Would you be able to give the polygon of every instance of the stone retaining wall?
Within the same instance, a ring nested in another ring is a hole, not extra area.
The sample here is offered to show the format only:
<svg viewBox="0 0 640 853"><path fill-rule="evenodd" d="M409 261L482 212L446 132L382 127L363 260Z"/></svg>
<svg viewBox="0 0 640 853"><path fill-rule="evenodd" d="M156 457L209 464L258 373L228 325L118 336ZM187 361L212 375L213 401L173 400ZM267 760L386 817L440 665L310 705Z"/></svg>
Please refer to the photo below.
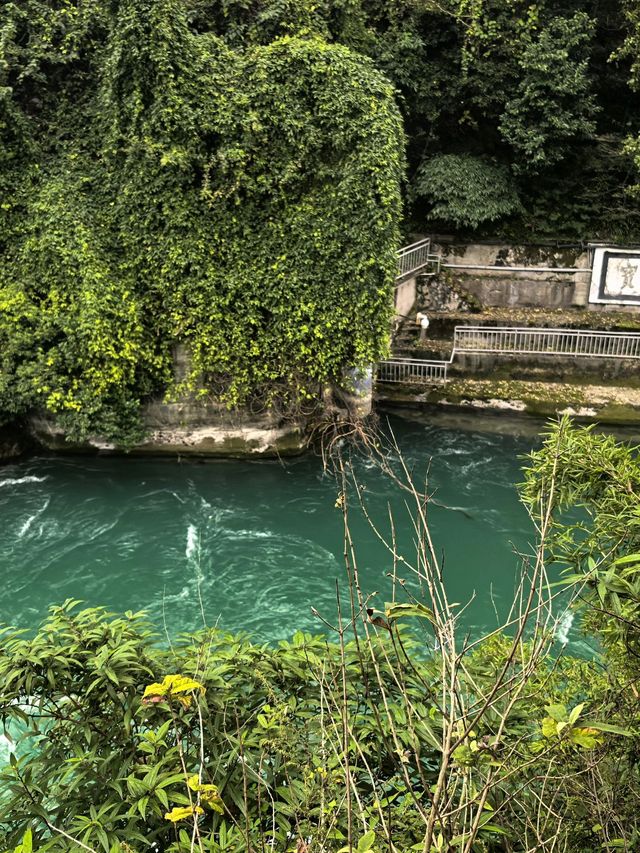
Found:
<svg viewBox="0 0 640 853"><path fill-rule="evenodd" d="M463 302L475 304L479 307L542 307L557 308L584 307L588 305L590 278L591 253L582 247L530 246L499 244L467 244L437 240L433 243L433 252L441 254L443 266L439 282L426 281L421 288L425 308L433 310L458 310ZM579 272L552 272L557 269L575 268ZM455 267L487 267L490 269L468 269L452 268L447 265ZM505 267L526 267L530 270L516 271ZM531 272L535 268L539 268L541 272Z"/></svg>

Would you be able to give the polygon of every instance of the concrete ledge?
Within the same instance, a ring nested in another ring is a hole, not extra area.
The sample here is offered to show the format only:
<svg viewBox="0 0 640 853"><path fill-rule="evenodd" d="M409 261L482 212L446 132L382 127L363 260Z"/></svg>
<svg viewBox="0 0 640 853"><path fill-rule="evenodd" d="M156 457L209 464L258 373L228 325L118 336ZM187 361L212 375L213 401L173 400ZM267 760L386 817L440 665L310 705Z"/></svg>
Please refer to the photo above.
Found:
<svg viewBox="0 0 640 853"><path fill-rule="evenodd" d="M376 393L376 401L386 407L414 407L435 406L439 409L467 411L508 412L514 414L524 414L547 418L567 413L580 421L623 426L640 424L640 388L601 384L579 384L509 379L468 379L455 379L443 386L421 389L404 384L389 385Z"/></svg>
<svg viewBox="0 0 640 853"><path fill-rule="evenodd" d="M256 427L246 427L233 430L211 426L179 429L164 429L153 431L142 444L133 448L132 452L138 455L168 455L214 457L268 457L289 456L301 453L307 448L307 437L304 425L294 423L279 428L267 429Z"/></svg>
<svg viewBox="0 0 640 853"><path fill-rule="evenodd" d="M250 423L246 417L244 424L233 426L227 423L218 423L179 425L168 423L151 430L145 440L127 451L129 455L236 458L275 457L296 455L306 451L308 444L307 422L303 420L293 421L275 426L262 423ZM47 449L59 453L117 453L123 451L100 436L94 436L82 443L68 442L65 432L44 416L33 416L30 420L30 431L35 441Z"/></svg>

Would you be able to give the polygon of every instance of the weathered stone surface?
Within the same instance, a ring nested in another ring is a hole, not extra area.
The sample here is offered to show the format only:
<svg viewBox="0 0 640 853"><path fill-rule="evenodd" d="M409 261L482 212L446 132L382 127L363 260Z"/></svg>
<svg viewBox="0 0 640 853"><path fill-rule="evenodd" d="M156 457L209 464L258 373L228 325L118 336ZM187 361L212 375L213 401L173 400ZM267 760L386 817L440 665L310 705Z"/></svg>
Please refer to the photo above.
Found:
<svg viewBox="0 0 640 853"><path fill-rule="evenodd" d="M29 447L29 438L25 431L16 425L4 425L0 427L0 463L10 461L17 458L26 452Z"/></svg>
<svg viewBox="0 0 640 853"><path fill-rule="evenodd" d="M273 411L252 412L246 409L229 410L218 404L186 398L178 402L152 401L143 408L143 419L148 434L143 441L128 450L129 454L138 455L253 458L288 456L303 453L308 447L313 424L319 418L329 416L340 419L364 418L370 414L372 403L372 378L370 370L346 376L342 387L334 385L327 389L323 403L307 415L285 416ZM33 414L29 420L29 432L39 444L52 451L65 453L118 453L119 448L97 435L80 444L69 442L64 433L51 419L41 414Z"/></svg>
<svg viewBox="0 0 640 853"><path fill-rule="evenodd" d="M422 389L400 384L377 391L376 402L385 406L435 406L462 411L506 411L546 418L567 413L581 421L615 425L640 425L640 389L626 386L582 383L578 384L507 379L466 378L453 380L445 385Z"/></svg>
<svg viewBox="0 0 640 853"><path fill-rule="evenodd" d="M153 415L146 421L149 431L145 440L128 451L132 455L215 457L273 457L299 454L306 449L308 442L306 424L303 420L279 423L274 418L254 417L237 413L234 420L229 414L210 413L208 422L200 406L193 412L177 411L176 404L153 404ZM50 420L41 416L33 416L30 421L30 428L34 438L43 446L55 452L80 453L118 453L118 447L98 436L93 437L81 444L68 442L63 431Z"/></svg>
<svg viewBox="0 0 640 853"><path fill-rule="evenodd" d="M154 430L143 443L132 449L135 454L217 457L271 457L297 455L307 448L307 435L303 424L293 423L271 429L258 426L249 426L232 429L212 425L196 427L172 428Z"/></svg>
<svg viewBox="0 0 640 853"><path fill-rule="evenodd" d="M444 266L437 287L432 290L429 298L431 310L459 310L455 300L459 294L483 307L495 306L508 307L536 306L550 308L567 308L587 305L590 281L590 253L581 247L560 247L549 245L513 245L489 243L463 244L442 240L433 244L433 251L441 253ZM576 270L569 272L551 272L550 269ZM507 269L509 267L529 268L518 271ZM471 269L475 266L489 269Z"/></svg>
<svg viewBox="0 0 640 853"><path fill-rule="evenodd" d="M371 414L373 402L373 371L371 367L361 371L353 370L347 372L341 385L332 385L330 389L331 403L332 410L342 414L345 419L362 419L367 417ZM325 403L327 398L325 394Z"/></svg>

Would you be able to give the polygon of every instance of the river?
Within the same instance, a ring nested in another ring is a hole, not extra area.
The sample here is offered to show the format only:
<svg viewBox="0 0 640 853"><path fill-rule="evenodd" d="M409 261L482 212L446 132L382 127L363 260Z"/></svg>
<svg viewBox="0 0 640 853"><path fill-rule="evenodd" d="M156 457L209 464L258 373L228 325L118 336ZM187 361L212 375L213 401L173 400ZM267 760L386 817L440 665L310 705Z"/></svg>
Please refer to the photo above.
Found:
<svg viewBox="0 0 640 853"><path fill-rule="evenodd" d="M174 636L207 623L231 631L248 631L258 641L272 641L291 636L296 630L317 631L322 627L310 611L312 606L331 619L335 613L335 580L345 590L342 514L335 506L339 488L315 455L284 461L223 461L203 463L108 457L36 457L0 468L0 561L3 581L0 591L0 621L28 628L39 622L50 604L73 598L119 610L147 610L160 634ZM390 426L407 464L420 478L429 467L429 489L439 504L431 508L430 527L438 551L444 555L445 574L452 601L471 602L462 619L473 632L495 626L511 597L520 559L513 551L531 552L532 528L514 487L521 477L522 456L536 443L534 435L518 435L508 420L492 419L502 431L488 431L487 422L473 421L470 426L435 424L416 415L414 420L391 419ZM413 551L411 519L405 507L406 497L368 458L359 456L353 464L373 519L386 531L391 505L401 550ZM362 586L367 594L378 592L377 607L389 597L390 557L360 513L353 511L352 522Z"/></svg>

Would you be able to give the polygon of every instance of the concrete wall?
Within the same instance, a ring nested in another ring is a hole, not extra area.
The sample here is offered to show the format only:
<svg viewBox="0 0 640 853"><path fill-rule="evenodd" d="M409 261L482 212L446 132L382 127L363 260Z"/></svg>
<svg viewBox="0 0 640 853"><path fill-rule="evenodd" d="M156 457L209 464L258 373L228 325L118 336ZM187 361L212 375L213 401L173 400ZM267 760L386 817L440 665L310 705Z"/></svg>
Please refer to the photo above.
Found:
<svg viewBox="0 0 640 853"><path fill-rule="evenodd" d="M402 279L396 282L395 291L395 308L397 317L401 319L410 315L415 305L417 289L417 277L414 275Z"/></svg>
<svg viewBox="0 0 640 853"><path fill-rule="evenodd" d="M516 379L544 379L548 381L566 381L598 383L619 381L623 384L637 387L640 382L640 376L636 380L638 369L638 361L631 359L589 357L585 358L558 354L548 355L509 355L493 353L469 353L458 350L449 371L451 377L459 376L476 377L508 377Z"/></svg>
<svg viewBox="0 0 640 853"><path fill-rule="evenodd" d="M442 241L434 244L433 251L441 253L443 262L441 280L462 297L477 302L479 307L543 307L552 308L587 307L590 282L590 252L579 248L560 248L553 246L522 246L502 244L464 244ZM449 302L436 310L455 310L446 291L438 298ZM553 272L550 268L576 269L576 272ZM505 267L525 267L525 270L512 270ZM489 269L472 269L472 267L486 267Z"/></svg>
<svg viewBox="0 0 640 853"><path fill-rule="evenodd" d="M442 272L437 278L409 275L395 284L395 305L398 318L410 315L418 307L440 311L452 311L486 307L534 307L557 308L584 307L588 305L591 271L591 252L581 247L531 246L490 243L464 244L440 239L433 242L431 251L442 256ZM571 271L557 273L557 268Z"/></svg>

